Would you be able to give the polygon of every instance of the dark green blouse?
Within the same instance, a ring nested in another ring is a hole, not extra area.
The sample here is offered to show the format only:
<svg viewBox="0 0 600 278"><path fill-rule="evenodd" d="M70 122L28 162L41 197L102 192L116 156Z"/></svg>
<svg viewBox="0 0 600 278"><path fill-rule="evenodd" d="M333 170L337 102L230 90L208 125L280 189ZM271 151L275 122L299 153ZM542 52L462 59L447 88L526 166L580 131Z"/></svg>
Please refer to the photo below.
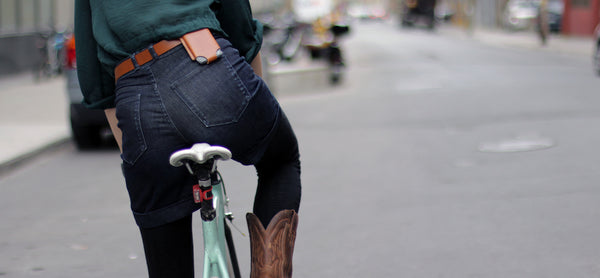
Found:
<svg viewBox="0 0 600 278"><path fill-rule="evenodd" d="M249 62L258 54L262 40L262 25L252 18L252 13L248 0L85 0L75 0L75 31L77 64L79 80L84 98L84 105L90 108L103 109L114 107L114 68L118 62L126 58L133 53L163 39L176 39L189 32L204 28L208 28L228 38L232 43Z"/></svg>

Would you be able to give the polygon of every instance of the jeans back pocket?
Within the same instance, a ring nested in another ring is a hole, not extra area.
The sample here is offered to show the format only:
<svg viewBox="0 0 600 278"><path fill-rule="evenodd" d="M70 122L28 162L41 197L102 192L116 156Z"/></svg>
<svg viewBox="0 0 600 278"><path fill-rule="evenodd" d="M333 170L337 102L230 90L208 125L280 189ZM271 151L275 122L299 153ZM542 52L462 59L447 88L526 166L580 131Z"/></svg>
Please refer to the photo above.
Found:
<svg viewBox="0 0 600 278"><path fill-rule="evenodd" d="M122 160L129 165L133 165L146 150L147 147L142 128L140 111L141 99L141 93L131 94L121 101L117 101L117 117L119 121L118 125L122 132L122 138L123 152L121 155Z"/></svg>
<svg viewBox="0 0 600 278"><path fill-rule="evenodd" d="M240 79L238 75L225 56L208 65L201 65L193 63L190 68L190 72L181 78L175 81L171 84L171 88L182 100L186 105L198 118L207 127L229 124L237 122L246 108L250 100L251 96L243 82Z"/></svg>

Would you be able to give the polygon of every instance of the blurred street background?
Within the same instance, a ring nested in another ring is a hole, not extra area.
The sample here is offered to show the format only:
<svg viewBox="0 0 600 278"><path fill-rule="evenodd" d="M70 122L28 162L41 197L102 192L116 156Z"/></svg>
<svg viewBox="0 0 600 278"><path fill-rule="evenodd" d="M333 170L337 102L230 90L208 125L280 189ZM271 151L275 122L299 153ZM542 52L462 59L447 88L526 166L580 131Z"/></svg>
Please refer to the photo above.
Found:
<svg viewBox="0 0 600 278"><path fill-rule="evenodd" d="M428 1L257 1L252 2L255 14L267 28L263 50L266 79L294 127L300 142L303 173L303 198L294 263L294 277L500 277L504 278L600 277L600 158L599 84L596 25L600 16L600 0L561 0L559 24L548 16L546 43L540 38L539 1L440 0L432 7ZM0 222L0 277L146 277L143 247L129 208L129 201L121 173L119 154L104 124L93 111L81 110L70 36L73 6L71 1L0 0ZM254 169L231 162L220 163L238 228L246 233L245 213L251 209L256 180ZM243 276L248 278L250 266L248 237L234 231ZM195 220L197 250L201 250L200 217ZM548 15L554 10L547 0Z"/></svg>

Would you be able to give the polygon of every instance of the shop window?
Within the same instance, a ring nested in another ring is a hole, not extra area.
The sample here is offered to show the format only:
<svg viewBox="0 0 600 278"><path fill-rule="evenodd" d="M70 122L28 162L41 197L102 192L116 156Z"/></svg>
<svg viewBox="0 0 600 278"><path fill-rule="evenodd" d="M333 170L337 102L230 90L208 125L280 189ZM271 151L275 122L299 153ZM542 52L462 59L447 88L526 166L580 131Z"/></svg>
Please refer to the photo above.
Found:
<svg viewBox="0 0 600 278"><path fill-rule="evenodd" d="M53 1L41 0L38 4L38 11L37 9L38 16L37 20L36 25L39 30L49 30L52 28L53 24Z"/></svg>
<svg viewBox="0 0 600 278"><path fill-rule="evenodd" d="M36 23L38 16L35 14L37 13L36 6L36 0L20 0L20 14L19 25L18 27L20 31L29 32L34 31L36 27Z"/></svg>
<svg viewBox="0 0 600 278"><path fill-rule="evenodd" d="M17 14L15 13L17 9L17 5L16 0L0 0L0 34L13 33L17 31Z"/></svg>

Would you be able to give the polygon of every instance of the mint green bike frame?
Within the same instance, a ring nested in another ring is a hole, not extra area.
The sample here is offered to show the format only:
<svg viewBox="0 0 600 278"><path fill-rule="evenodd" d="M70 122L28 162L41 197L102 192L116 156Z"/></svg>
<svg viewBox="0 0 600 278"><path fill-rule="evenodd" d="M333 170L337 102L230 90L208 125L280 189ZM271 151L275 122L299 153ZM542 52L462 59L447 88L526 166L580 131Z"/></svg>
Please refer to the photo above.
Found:
<svg viewBox="0 0 600 278"><path fill-rule="evenodd" d="M190 148L177 151L171 155L169 161L172 166L177 167L185 165L190 173L198 179L198 188L194 188L194 200L202 205L200 211L202 218L202 225L204 244L204 259L203 278L233 278L240 276L239 269L231 232L225 221L229 218L230 222L233 218L228 208L228 202L223 181L216 167L216 160L227 160L231 158L231 153L228 149L218 146L211 146L205 143L197 143ZM211 190L212 198L207 197Z"/></svg>
<svg viewBox="0 0 600 278"><path fill-rule="evenodd" d="M213 205L216 210L217 216L211 221L202 221L202 225L204 242L204 265L203 278L209 278L217 277L220 278L231 278L229 266L229 255L226 243L225 232L225 207L228 201L224 193L223 182L219 177L219 182L213 185Z"/></svg>

